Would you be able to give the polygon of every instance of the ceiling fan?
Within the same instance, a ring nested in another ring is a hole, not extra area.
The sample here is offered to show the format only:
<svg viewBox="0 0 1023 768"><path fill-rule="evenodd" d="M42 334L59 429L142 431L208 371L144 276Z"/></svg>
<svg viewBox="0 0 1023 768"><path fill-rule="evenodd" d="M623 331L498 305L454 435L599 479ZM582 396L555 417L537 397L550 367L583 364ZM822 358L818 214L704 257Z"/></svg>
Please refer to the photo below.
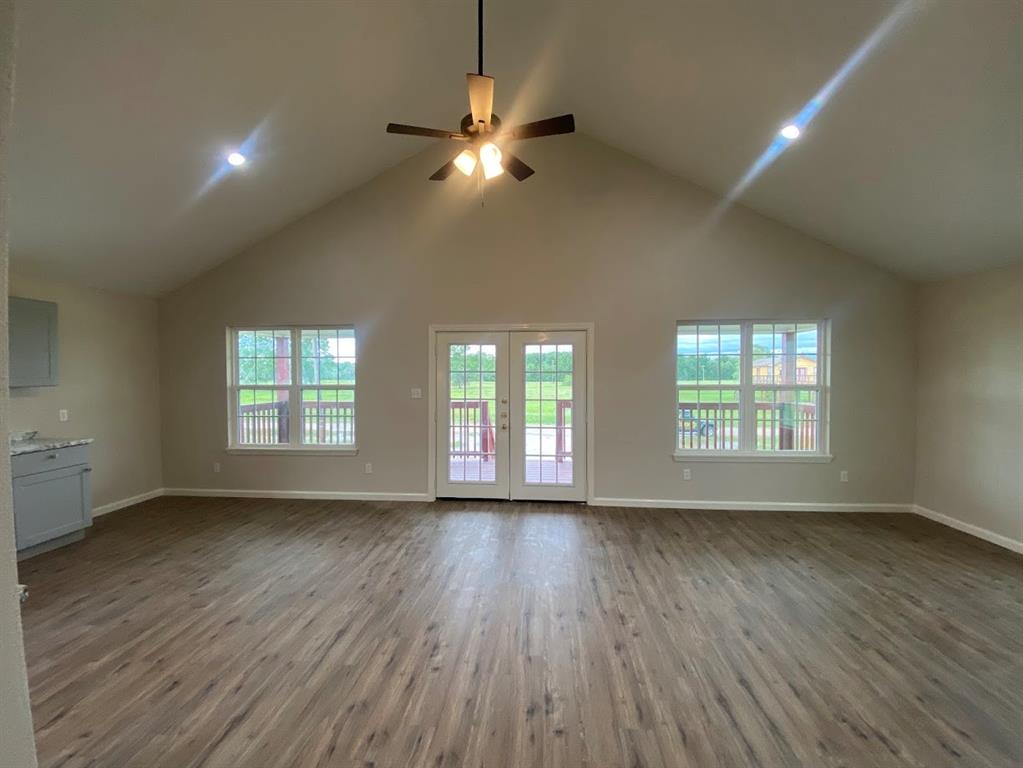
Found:
<svg viewBox="0 0 1023 768"><path fill-rule="evenodd" d="M470 113L463 117L458 132L394 123L389 123L386 130L390 133L420 136L465 142L469 145L431 176L429 180L444 181L457 169L466 176L472 176L475 170L482 174L482 178L489 180L506 171L518 181L523 181L534 173L533 169L509 151L506 146L513 141L570 133L575 130L574 115L568 114L537 121L506 129L502 128L499 116L493 112L494 90L494 78L483 74L483 0L478 0L478 74L467 73Z"/></svg>

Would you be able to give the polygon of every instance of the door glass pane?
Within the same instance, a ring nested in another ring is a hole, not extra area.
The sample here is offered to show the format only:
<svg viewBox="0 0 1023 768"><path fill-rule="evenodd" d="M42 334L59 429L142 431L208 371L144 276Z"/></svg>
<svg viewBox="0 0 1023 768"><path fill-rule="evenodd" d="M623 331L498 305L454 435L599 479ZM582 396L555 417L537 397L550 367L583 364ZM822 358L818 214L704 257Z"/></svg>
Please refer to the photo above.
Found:
<svg viewBox="0 0 1023 768"><path fill-rule="evenodd" d="M573 434L572 425L574 350L571 344L532 344L524 346L525 440L524 483L536 485L573 485Z"/></svg>
<svg viewBox="0 0 1023 768"><path fill-rule="evenodd" d="M448 479L452 482L481 483L496 484L496 345L457 344L449 346L449 398Z"/></svg>

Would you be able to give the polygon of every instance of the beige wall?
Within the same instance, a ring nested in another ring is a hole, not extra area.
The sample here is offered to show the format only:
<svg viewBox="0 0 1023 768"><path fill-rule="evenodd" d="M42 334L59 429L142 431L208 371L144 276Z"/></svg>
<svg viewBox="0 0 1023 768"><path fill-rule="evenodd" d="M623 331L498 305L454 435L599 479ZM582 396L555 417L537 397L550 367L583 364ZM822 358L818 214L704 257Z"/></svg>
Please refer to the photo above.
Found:
<svg viewBox="0 0 1023 768"><path fill-rule="evenodd" d="M17 599L17 570L15 556L12 493L9 461L1 461L0 466L0 753L3 764L12 768L35 768L36 758L24 656L20 610ZM10 123L14 50L14 9L12 0L0 0L0 445L6 444L8 437L8 349L7 304L8 228L6 215L8 199L7 176L7 139Z"/></svg>
<svg viewBox="0 0 1023 768"><path fill-rule="evenodd" d="M451 148L438 148L417 155L161 300L164 484L169 487L280 490L425 493L428 486L428 404L408 397L410 387L429 387L427 338L430 323L595 322L596 497L788 502L907 503L912 502L914 431L914 289L903 280L744 209L735 209L715 224L710 217L714 200L705 192L582 135L529 142L520 153L539 173L521 185L508 178L488 187L485 208L464 178L441 184L426 181ZM833 320L833 464L693 464L689 482L671 456L675 321L684 318L798 318ZM225 325L249 323L354 323L360 340L358 416L359 457L226 456ZM850 472L850 483L838 483L841 468ZM363 474L369 460L376 472Z"/></svg>
<svg viewBox="0 0 1023 768"><path fill-rule="evenodd" d="M919 378L917 431L916 503L942 515L1012 540L1023 546L1023 264L922 286L920 290L919 339Z"/></svg>
<svg viewBox="0 0 1023 768"><path fill-rule="evenodd" d="M107 292L55 281L14 269L11 275L9 294L58 303L59 363L59 386L11 390L11 430L16 431L35 429L48 436L95 437L91 447L93 504L96 508L161 488L161 464L157 303L152 299ZM69 410L69 421L60 423L57 414L62 407Z"/></svg>

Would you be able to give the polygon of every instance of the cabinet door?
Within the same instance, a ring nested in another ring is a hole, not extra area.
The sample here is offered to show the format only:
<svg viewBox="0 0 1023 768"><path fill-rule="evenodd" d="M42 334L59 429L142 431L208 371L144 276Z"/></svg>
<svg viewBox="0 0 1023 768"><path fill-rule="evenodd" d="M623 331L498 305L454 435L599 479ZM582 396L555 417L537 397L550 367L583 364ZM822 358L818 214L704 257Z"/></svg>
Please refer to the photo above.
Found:
<svg viewBox="0 0 1023 768"><path fill-rule="evenodd" d="M57 307L55 303L11 296L9 300L9 353L10 387L56 386L57 382Z"/></svg>
<svg viewBox="0 0 1023 768"><path fill-rule="evenodd" d="M64 469L16 478L14 482L14 497L16 544L18 549L23 549L81 529L88 525L91 516L85 506L88 472L86 467L78 466Z"/></svg>

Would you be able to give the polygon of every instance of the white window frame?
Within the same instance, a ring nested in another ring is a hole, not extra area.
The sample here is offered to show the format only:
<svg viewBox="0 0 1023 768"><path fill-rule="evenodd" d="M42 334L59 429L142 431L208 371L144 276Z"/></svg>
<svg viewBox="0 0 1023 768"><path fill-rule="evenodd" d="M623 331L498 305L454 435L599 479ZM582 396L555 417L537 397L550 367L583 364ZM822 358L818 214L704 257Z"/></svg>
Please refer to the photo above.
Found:
<svg viewBox="0 0 1023 768"><path fill-rule="evenodd" d="M358 335L353 325L339 324L316 324L294 325L285 324L259 325L246 324L226 327L227 361L227 412L228 416L226 452L232 454L295 454L318 455L358 455L358 408L355 409L353 429L356 442L349 444L311 444L302 442L301 411L302 389L327 389L348 390L353 393L353 402L357 402L358 373L355 384L305 385L301 383L301 331L320 330L340 330L351 331L355 340L356 367L358 372L359 342ZM238 380L238 334L243 331L289 330L291 337L291 383L287 385L239 385ZM241 389L288 390L289 442L269 445L237 443L237 392Z"/></svg>
<svg viewBox="0 0 1023 768"><path fill-rule="evenodd" d="M713 320L704 318L700 320L679 320L675 327L673 365L674 398L673 407L673 459L678 462L705 461L730 462L831 462L830 451L830 319L801 319ZM732 384L708 385L702 389L738 389L740 406L740 447L736 450L722 450L679 447L678 426L679 390L702 388L694 385L680 385L677 378L678 362L677 340L679 327L701 325L740 326L740 381L738 387ZM791 323L817 326L817 381L815 385L799 384L755 384L753 380L753 329L756 324L772 324ZM755 443L755 422L756 418L755 395L756 390L811 390L817 393L818 409L816 451L776 450L757 450Z"/></svg>

